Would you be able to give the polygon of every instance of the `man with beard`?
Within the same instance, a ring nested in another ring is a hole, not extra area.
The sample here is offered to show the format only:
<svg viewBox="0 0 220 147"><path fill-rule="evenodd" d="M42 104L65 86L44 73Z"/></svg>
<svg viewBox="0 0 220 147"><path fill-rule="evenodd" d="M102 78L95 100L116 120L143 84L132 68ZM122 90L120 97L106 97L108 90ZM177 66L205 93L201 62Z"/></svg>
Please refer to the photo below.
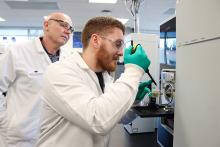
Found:
<svg viewBox="0 0 220 147"><path fill-rule="evenodd" d="M44 35L40 37L30 40L23 42L19 42L9 48L7 52L3 55L0 61L0 146L3 147L5 146L10 147L34 147L39 136L40 122L41 96L40 98L39 92L42 86L42 78L45 71L48 66L54 62L58 61L60 56L60 48L69 41L70 36L73 31L71 18L67 15L59 12L55 12L48 15L43 24ZM6 96L3 95L7 92Z"/></svg>
<svg viewBox="0 0 220 147"><path fill-rule="evenodd" d="M139 82L142 76L148 69L150 62L147 56L141 46L137 47L136 52L132 54L132 47L126 48L124 54L125 71L118 80L114 82L112 77L108 74L116 69L117 61L123 54L123 47L124 43L123 38L125 30L123 24L119 21L110 17L96 17L89 20L85 26L82 33L82 38L83 50L82 54L76 52L68 59L55 63L49 67L45 75L42 93L43 99L43 114L40 137L37 146L42 147L71 147L69 146L78 147L107 147L109 140L109 133L131 107L135 100L137 92L140 93L138 88Z"/></svg>

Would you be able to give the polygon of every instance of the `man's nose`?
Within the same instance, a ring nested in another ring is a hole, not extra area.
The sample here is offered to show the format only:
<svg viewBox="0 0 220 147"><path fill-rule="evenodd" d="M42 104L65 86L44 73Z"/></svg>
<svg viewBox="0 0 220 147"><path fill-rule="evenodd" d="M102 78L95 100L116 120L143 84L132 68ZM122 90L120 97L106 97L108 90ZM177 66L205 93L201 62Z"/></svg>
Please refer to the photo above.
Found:
<svg viewBox="0 0 220 147"><path fill-rule="evenodd" d="M123 53L124 49L122 48L121 47L118 51L118 55L121 56L123 56Z"/></svg>

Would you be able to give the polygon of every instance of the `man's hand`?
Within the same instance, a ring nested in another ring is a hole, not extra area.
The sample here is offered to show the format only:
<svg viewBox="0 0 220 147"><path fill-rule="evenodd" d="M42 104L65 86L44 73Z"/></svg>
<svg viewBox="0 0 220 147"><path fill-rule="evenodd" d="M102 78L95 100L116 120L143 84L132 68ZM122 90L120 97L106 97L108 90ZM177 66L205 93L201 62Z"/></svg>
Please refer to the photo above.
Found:
<svg viewBox="0 0 220 147"><path fill-rule="evenodd" d="M150 64L150 61L147 56L141 45L138 45L135 52L133 54L132 51L133 47L131 46L127 48L125 48L124 55L124 64L134 64L142 68L145 72L147 71Z"/></svg>
<svg viewBox="0 0 220 147"><path fill-rule="evenodd" d="M141 101L143 99L146 94L150 94L148 95L151 96L151 92L149 88L148 87L150 84L151 86L152 80L148 80L150 81L140 83L138 89L137 96L136 94L136 99L134 100Z"/></svg>

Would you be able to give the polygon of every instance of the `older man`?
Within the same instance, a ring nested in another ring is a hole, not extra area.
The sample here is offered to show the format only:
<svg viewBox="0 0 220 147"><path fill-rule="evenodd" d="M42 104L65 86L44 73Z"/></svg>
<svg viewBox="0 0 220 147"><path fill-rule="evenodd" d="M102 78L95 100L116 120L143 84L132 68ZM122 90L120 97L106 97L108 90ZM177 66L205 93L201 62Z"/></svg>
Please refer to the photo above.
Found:
<svg viewBox="0 0 220 147"><path fill-rule="evenodd" d="M0 136L5 143L8 147L33 147L35 143L38 138L41 103L41 99L39 95L42 85L42 77L46 69L50 64L59 60L60 54L60 47L64 45L70 39L70 35L73 31L72 22L70 17L63 13L56 12L48 15L43 24L44 35L34 40L21 43L18 43L11 47L1 60L0 63L0 92L2 95L0 97ZM7 93L5 97L3 95L7 90Z"/></svg>

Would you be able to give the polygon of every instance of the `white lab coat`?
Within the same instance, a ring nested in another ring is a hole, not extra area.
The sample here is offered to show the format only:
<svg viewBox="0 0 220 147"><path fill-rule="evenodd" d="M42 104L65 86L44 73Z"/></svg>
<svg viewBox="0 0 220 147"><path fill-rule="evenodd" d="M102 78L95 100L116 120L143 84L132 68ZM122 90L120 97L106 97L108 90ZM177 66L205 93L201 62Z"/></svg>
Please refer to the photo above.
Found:
<svg viewBox="0 0 220 147"><path fill-rule="evenodd" d="M34 40L29 41L22 43L18 43L13 46L5 53L1 59L0 64L0 93L7 91L6 100L1 94L0 99L0 114L7 113L6 117L0 118L0 122L6 122L1 124L3 127L0 126L0 128L5 128L6 133L4 134L6 138L4 139L8 145L8 147L33 147L39 134L39 124L41 104L41 99L39 95L39 92L42 86L42 78L45 71L47 67L51 62L47 54L44 50L42 46L39 37ZM6 102L6 106L4 105Z"/></svg>
<svg viewBox="0 0 220 147"><path fill-rule="evenodd" d="M114 83L106 71L104 74L105 88L105 93L103 94L96 75L86 64L78 53L74 53L70 58L61 62L58 62L49 67L45 75L42 93L43 99L43 114L40 137L37 146L40 147L107 147L109 140L109 133L131 107L134 101L139 81L144 72L140 67L133 65L126 65L124 74Z"/></svg>

